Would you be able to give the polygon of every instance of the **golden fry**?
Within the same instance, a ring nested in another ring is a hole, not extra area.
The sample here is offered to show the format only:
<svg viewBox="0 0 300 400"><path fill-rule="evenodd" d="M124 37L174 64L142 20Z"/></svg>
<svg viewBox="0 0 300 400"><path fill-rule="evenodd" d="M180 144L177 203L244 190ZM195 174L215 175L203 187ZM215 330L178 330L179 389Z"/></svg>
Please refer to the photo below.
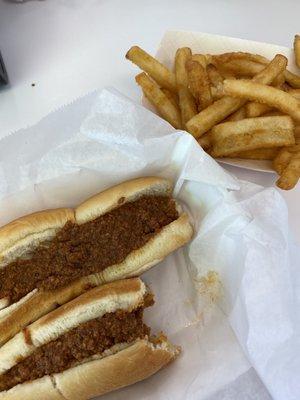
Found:
<svg viewBox="0 0 300 400"><path fill-rule="evenodd" d="M285 77L284 73L285 72L281 73L273 80L272 85L272 86L282 89L283 86L285 82Z"/></svg>
<svg viewBox="0 0 300 400"><path fill-rule="evenodd" d="M136 76L136 81L138 85L142 87L144 94L149 101L154 105L161 116L177 129L181 129L181 119L180 112L162 91L156 83L143 72Z"/></svg>
<svg viewBox="0 0 300 400"><path fill-rule="evenodd" d="M264 69L255 76L253 77L252 81L263 84L268 85L272 83L277 76L286 70L287 62L288 62L287 58L280 54L277 54L270 63L266 65Z"/></svg>
<svg viewBox="0 0 300 400"><path fill-rule="evenodd" d="M285 169L281 172L280 177L277 181L276 184L278 187L284 190L289 190L295 187L300 177L300 152L293 154L288 164Z"/></svg>
<svg viewBox="0 0 300 400"><path fill-rule="evenodd" d="M238 121L246 118L247 117L246 112L246 105L245 105L229 116L225 121Z"/></svg>
<svg viewBox="0 0 300 400"><path fill-rule="evenodd" d="M280 54L276 55L271 62L262 56L254 54L237 52L239 53L224 53L231 56L228 58L233 57L234 62L241 61L239 62L246 61L253 63L261 63L260 69L254 77L253 80L259 83L270 84L273 82L274 85L278 85L282 82L283 78L282 74L284 75L286 71L286 67L288 61L286 57ZM253 64L249 64L253 69ZM273 76L272 80L271 81L270 76ZM251 71L249 69L249 76L250 74ZM259 69L257 66L255 68Z"/></svg>
<svg viewBox="0 0 300 400"><path fill-rule="evenodd" d="M261 148L250 150L233 153L231 153L226 157L233 158L249 159L260 160L273 160L276 156L278 153L279 149L276 147L272 148Z"/></svg>
<svg viewBox="0 0 300 400"><path fill-rule="evenodd" d="M202 136L198 139L198 142L203 149L206 150L210 149L211 145L211 137L210 132L208 132Z"/></svg>
<svg viewBox="0 0 300 400"><path fill-rule="evenodd" d="M188 89L188 88L181 86L178 91L179 97L179 101L181 114L181 118L183 125L183 126L186 130L186 124L191 118L197 114L197 108L194 97L192 95Z"/></svg>
<svg viewBox="0 0 300 400"><path fill-rule="evenodd" d="M300 89L290 89L289 88L288 93L291 95L295 98L300 101Z"/></svg>
<svg viewBox="0 0 300 400"><path fill-rule="evenodd" d="M294 46L295 60L296 64L300 69L300 37L299 35L295 35L294 42Z"/></svg>
<svg viewBox="0 0 300 400"><path fill-rule="evenodd" d="M245 70L244 71L245 75L253 75L259 68L256 64L260 64L265 66L269 64L271 60L269 60L263 56L256 54L241 52L233 52L231 53L225 53L220 55L212 56L212 62L218 65L226 65L226 63L234 63L238 66L240 61L241 68ZM274 86L279 87L285 82L285 73L289 74L285 69L287 65L287 62L282 73L275 77L272 83ZM283 60L287 58L282 55L278 54L277 56L281 57L281 62L286 62ZM246 66L247 66L246 62L249 62L248 71Z"/></svg>
<svg viewBox="0 0 300 400"><path fill-rule="evenodd" d="M203 110L192 118L187 124L187 129L194 137L198 138L217 124L236 111L248 101L228 96L224 96L219 100L215 101L212 105ZM287 58L277 54L272 61L259 73L253 78L253 81L265 84L269 84L286 68Z"/></svg>
<svg viewBox="0 0 300 400"><path fill-rule="evenodd" d="M211 132L211 138L213 146L213 156L217 157L224 156L237 152L262 148L278 147L291 145L295 143L294 134L294 125L292 119L288 116L280 116L278 117L267 117L249 118L233 122L225 122L214 127Z"/></svg>
<svg viewBox="0 0 300 400"><path fill-rule="evenodd" d="M296 125L294 132L295 138L300 138L300 125Z"/></svg>
<svg viewBox="0 0 300 400"><path fill-rule="evenodd" d="M213 101L210 88L210 84L208 76L206 70L200 63L196 61L191 60L186 62L186 66L188 77L189 86L190 90L197 102L199 111L211 105Z"/></svg>
<svg viewBox="0 0 300 400"><path fill-rule="evenodd" d="M138 66L157 82L160 86L172 91L176 92L176 81L175 74L172 72L157 60L139 47L134 45L126 54L126 58L128 59Z"/></svg>
<svg viewBox="0 0 300 400"><path fill-rule="evenodd" d="M186 62L191 58L192 54L191 49L187 47L185 47L177 49L175 57L175 75L176 77L177 88L178 90L180 86L188 87L188 77L186 69Z"/></svg>
<svg viewBox="0 0 300 400"><path fill-rule="evenodd" d="M169 91L168 89L162 88L161 89L162 91L166 96L178 110L180 110L179 105L179 99L177 93Z"/></svg>
<svg viewBox="0 0 300 400"><path fill-rule="evenodd" d="M241 107L246 103L246 100L234 98L229 96L225 96L220 99L216 101L211 105L196 115L186 124L188 132L189 132L196 138L198 138L208 131L214 126Z"/></svg>
<svg viewBox="0 0 300 400"><path fill-rule="evenodd" d="M300 76L293 73L287 70L284 73L286 82L292 87L295 88L300 88Z"/></svg>
<svg viewBox="0 0 300 400"><path fill-rule="evenodd" d="M188 75L187 71L186 66L187 61L191 58L192 54L191 50L186 47L177 50L175 58L175 73L179 98L179 105L181 113L181 118L184 129L187 121L197 114L197 108L195 100L190 92L188 88Z"/></svg>
<svg viewBox="0 0 300 400"><path fill-rule="evenodd" d="M237 79L235 75L233 73L223 70L222 73L223 78L226 79Z"/></svg>
<svg viewBox="0 0 300 400"><path fill-rule="evenodd" d="M263 70L265 66L259 63L252 61L244 59L237 59L228 62L222 65L218 65L218 66L221 71L225 71L230 73L237 77L252 77L254 76Z"/></svg>
<svg viewBox="0 0 300 400"><path fill-rule="evenodd" d="M265 117L270 116L284 116L288 114L284 113L283 113L278 110L274 109L271 109L273 110L266 113L262 115Z"/></svg>
<svg viewBox="0 0 300 400"><path fill-rule="evenodd" d="M292 158L293 154L300 152L300 144L296 144L291 146L282 147L273 161L273 167L276 172L280 175L281 175L284 170L288 165L290 161Z"/></svg>
<svg viewBox="0 0 300 400"><path fill-rule="evenodd" d="M222 85L224 79L218 70L214 65L211 64L207 66L207 73L211 84L217 88L220 85Z"/></svg>
<svg viewBox="0 0 300 400"><path fill-rule="evenodd" d="M299 144L295 144L290 146L285 147L285 149L286 149L291 153L296 153L300 151L300 146Z"/></svg>
<svg viewBox="0 0 300 400"><path fill-rule="evenodd" d="M205 55L201 54L196 54L192 55L192 60L197 62L201 64L204 67L202 68L206 68L208 64L208 61Z"/></svg>
<svg viewBox="0 0 300 400"><path fill-rule="evenodd" d="M284 146L278 153L276 157L274 158L273 163L273 167L276 172L280 175L287 166L292 157L292 155Z"/></svg>
<svg viewBox="0 0 300 400"><path fill-rule="evenodd" d="M213 99L213 101L218 100L224 96L223 86L218 88L217 88L213 86L210 87L212 97Z"/></svg>
<svg viewBox="0 0 300 400"><path fill-rule="evenodd" d="M300 104L294 97L287 93L276 88L251 81L245 80L224 80L224 90L227 95L235 96L241 98L259 102L266 104L272 107L276 108L285 113L288 114L297 121L300 121Z"/></svg>
<svg viewBox="0 0 300 400"><path fill-rule="evenodd" d="M260 55L244 52L227 52L229 53L225 53L217 55L212 55L211 58L211 62L214 64L224 64L228 62L230 62L234 60L246 60L258 63L264 64L268 64L270 61L264 57Z"/></svg>
<svg viewBox="0 0 300 400"><path fill-rule="evenodd" d="M248 118L258 117L267 113L274 110L273 109L273 108L265 104L261 103L254 102L250 102L246 104L246 113Z"/></svg>
<svg viewBox="0 0 300 400"><path fill-rule="evenodd" d="M235 52L231 53L225 53L220 55L212 56L211 57L212 63L216 64L214 65L225 63L232 60L239 59L246 59L267 65L269 61L268 59L262 56L255 54L239 52ZM300 76L297 75L285 69L284 73L285 79L288 84L294 88L300 88Z"/></svg>
<svg viewBox="0 0 300 400"><path fill-rule="evenodd" d="M224 79L220 73L214 65L210 64L209 64L206 69L211 86L211 93L214 100L218 99L224 96L223 87L223 81Z"/></svg>

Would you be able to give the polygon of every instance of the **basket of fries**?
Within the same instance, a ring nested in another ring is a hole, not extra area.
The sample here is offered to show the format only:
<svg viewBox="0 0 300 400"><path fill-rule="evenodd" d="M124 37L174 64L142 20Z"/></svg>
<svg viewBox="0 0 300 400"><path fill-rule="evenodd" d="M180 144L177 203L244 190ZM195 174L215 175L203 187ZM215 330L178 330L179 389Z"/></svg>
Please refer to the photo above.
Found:
<svg viewBox="0 0 300 400"><path fill-rule="evenodd" d="M267 44L200 33L178 32L169 32L164 36L156 59L138 46L132 46L125 56L144 71L135 77L137 83L142 89L144 96L159 115L170 123L174 128L186 130L196 138L200 146L213 157L231 164L244 166L251 165L254 169L277 172L279 177L276 183L279 188L286 190L292 189L296 185L300 175L300 77L297 73L300 69L300 36L295 35L294 52L286 48Z"/></svg>

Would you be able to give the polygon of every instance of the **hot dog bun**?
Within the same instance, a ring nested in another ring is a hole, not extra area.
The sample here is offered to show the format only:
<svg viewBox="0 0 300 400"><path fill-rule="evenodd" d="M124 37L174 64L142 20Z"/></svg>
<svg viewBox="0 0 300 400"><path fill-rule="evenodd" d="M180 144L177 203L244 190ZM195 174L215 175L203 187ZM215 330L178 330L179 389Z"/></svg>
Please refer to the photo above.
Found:
<svg viewBox="0 0 300 400"><path fill-rule="evenodd" d="M35 248L43 241L48 240L54 237L57 231L65 225L69 221L75 222L75 215L74 210L66 208L59 208L61 209L46 210L30 214L20 218L0 228L0 267L3 267L17 258L25 256Z"/></svg>
<svg viewBox="0 0 300 400"><path fill-rule="evenodd" d="M93 288L60 307L45 315L18 333L0 348L0 375L9 369L16 365L20 357L27 357L33 353L36 348L56 339L71 329L82 323L93 319L102 317L106 313L111 313L120 310L132 310L143 305L146 288L144 283L138 278L117 281Z"/></svg>
<svg viewBox="0 0 300 400"><path fill-rule="evenodd" d="M163 178L155 177L143 177L124 182L106 190L89 198L76 208L75 213L76 223L81 224L93 220L119 206L128 202L132 202L145 195L171 195L173 187L171 181Z"/></svg>
<svg viewBox="0 0 300 400"><path fill-rule="evenodd" d="M142 338L130 343L118 343L101 354L97 354L64 371L20 384L0 393L0 399L58 399L87 399L139 381L155 373L179 354L179 349L168 342L165 336L156 339ZM27 327L25 331L20 332L0 349L0 374L4 373L25 358L33 354L35 350L65 334L72 329L87 321L102 317L107 313L113 313L119 310L130 312L144 305L147 290L143 282L138 277L114 282L92 289L41 318Z"/></svg>
<svg viewBox="0 0 300 400"><path fill-rule="evenodd" d="M111 351L111 354L97 360L91 360L69 369L61 373L48 376L29 382L18 385L4 392L0 392L0 400L33 400L37 399L50 400L80 400L89 399L135 383L147 378L154 374L176 358L180 352L179 348L173 345L165 338L161 338L160 343L153 343L147 339L141 339L127 346L121 346L118 352L117 347Z"/></svg>

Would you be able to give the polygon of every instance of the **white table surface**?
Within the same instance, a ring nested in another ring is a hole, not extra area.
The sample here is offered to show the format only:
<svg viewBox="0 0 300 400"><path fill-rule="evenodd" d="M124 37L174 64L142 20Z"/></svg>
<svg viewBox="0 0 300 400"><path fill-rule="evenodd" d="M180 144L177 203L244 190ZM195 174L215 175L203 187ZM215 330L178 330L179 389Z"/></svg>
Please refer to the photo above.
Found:
<svg viewBox="0 0 300 400"><path fill-rule="evenodd" d="M4 58L10 80L10 87L0 91L0 138L12 131L33 124L52 110L92 90L112 85L133 99L140 101L140 92L134 81L135 68L123 57L131 45L138 44L153 54L164 32L169 29L195 30L290 46L295 33L299 33L300 0L254 0L250 1L240 0L103 0L54 0L34 1L18 4L0 0L0 49ZM282 192L288 204L291 229L300 243L299 209L300 183L297 188L288 192ZM225 168L238 177L268 187L274 185L275 175L250 171L232 167Z"/></svg>

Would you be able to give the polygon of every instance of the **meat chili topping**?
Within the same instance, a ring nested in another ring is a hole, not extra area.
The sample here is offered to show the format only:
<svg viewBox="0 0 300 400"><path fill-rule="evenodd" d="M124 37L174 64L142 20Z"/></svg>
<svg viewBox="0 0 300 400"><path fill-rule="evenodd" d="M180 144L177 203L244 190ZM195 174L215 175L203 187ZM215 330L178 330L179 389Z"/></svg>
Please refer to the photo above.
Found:
<svg viewBox="0 0 300 400"><path fill-rule="evenodd" d="M35 350L33 354L23 360L2 375L0 377L0 391L8 390L18 384L37 379L47 375L61 372L94 355L104 353L102 352L119 343L132 342L138 338L143 338L150 334L150 330L143 322L143 308L139 308L131 312L121 311L106 314L101 318L95 319L81 324L60 337L54 341L48 343Z"/></svg>
<svg viewBox="0 0 300 400"><path fill-rule="evenodd" d="M31 291L36 288L50 290L67 285L72 281L80 277L99 272L112 265L122 262L131 251L141 248L156 234L165 226L178 218L178 213L173 199L165 196L144 196L133 202L126 203L92 221L79 225L69 222L60 230L52 240L42 243L25 259L18 259L1 270L0 275L0 298L8 297L11 302L15 302Z"/></svg>

